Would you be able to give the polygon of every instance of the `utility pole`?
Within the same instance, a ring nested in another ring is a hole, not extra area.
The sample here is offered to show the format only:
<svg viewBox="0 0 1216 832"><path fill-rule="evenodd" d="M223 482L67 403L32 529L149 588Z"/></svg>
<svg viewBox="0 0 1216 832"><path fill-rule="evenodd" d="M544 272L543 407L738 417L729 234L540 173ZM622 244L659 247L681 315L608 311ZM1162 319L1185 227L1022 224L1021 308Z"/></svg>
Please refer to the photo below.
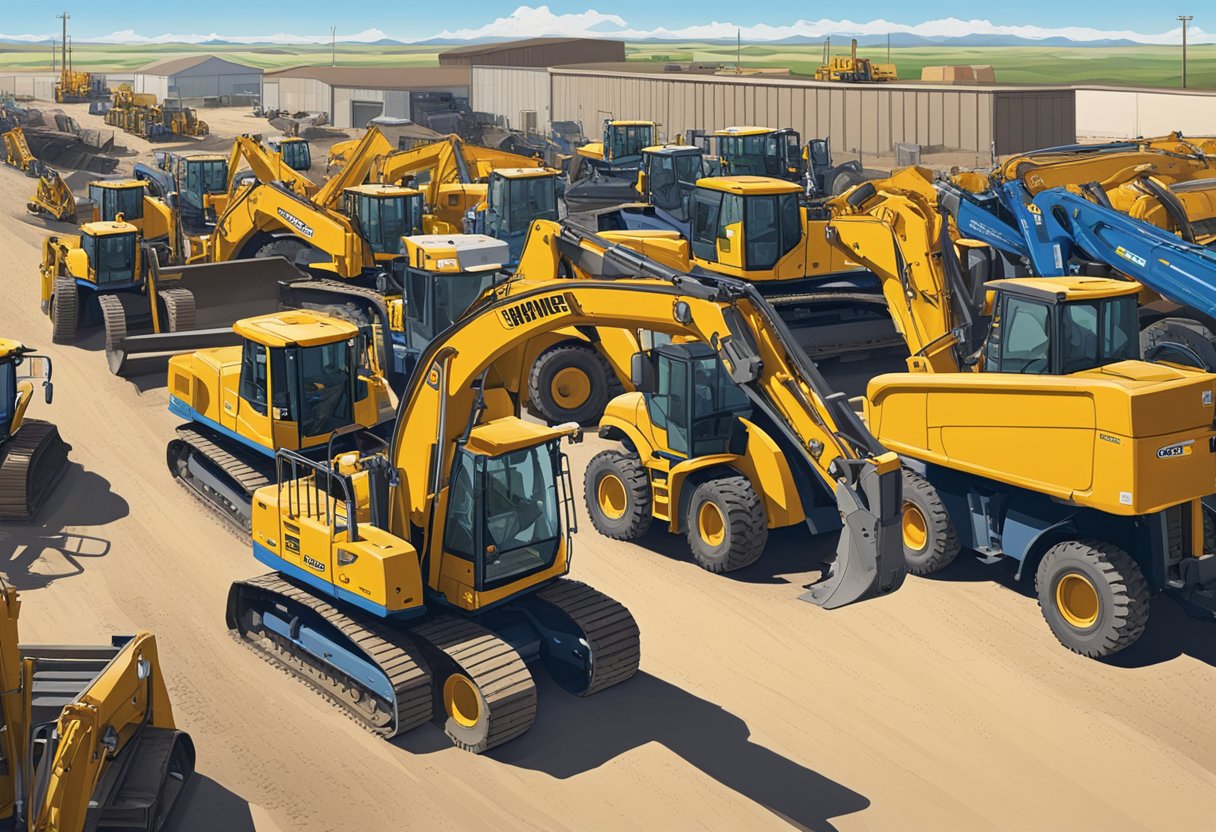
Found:
<svg viewBox="0 0 1216 832"><path fill-rule="evenodd" d="M891 35L888 31L887 38L887 48L886 61L889 65L891 62L891 53L890 55L891 47Z"/></svg>
<svg viewBox="0 0 1216 832"><path fill-rule="evenodd" d="M1182 23L1182 62L1181 85L1183 89L1187 88L1187 30L1188 24L1194 17L1190 15L1181 15L1176 18Z"/></svg>
<svg viewBox="0 0 1216 832"><path fill-rule="evenodd" d="M336 67L336 27L331 26L331 66Z"/></svg>
<svg viewBox="0 0 1216 832"><path fill-rule="evenodd" d="M62 70L66 72L68 68L67 24L71 16L65 11L59 17L62 21L62 49L63 51L61 63L60 63Z"/></svg>

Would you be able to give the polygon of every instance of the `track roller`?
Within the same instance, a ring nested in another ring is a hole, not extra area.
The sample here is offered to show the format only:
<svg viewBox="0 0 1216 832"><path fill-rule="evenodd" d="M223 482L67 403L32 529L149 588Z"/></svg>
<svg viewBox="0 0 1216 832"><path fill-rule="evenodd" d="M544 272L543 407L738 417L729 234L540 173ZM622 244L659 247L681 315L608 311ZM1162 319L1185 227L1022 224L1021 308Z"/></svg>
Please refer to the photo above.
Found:
<svg viewBox="0 0 1216 832"><path fill-rule="evenodd" d="M342 611L275 572L231 585L228 599L227 623L234 636L267 660L315 689L373 734L389 739L428 722L432 715L431 674L415 642L408 636L358 614Z"/></svg>
<svg viewBox="0 0 1216 832"><path fill-rule="evenodd" d="M178 438L170 442L166 451L166 459L170 472L176 480L191 491L240 535L249 535L252 521L252 495L259 488L271 484L272 480L268 470L272 463L253 454L223 446L212 432L196 422L177 428Z"/></svg>

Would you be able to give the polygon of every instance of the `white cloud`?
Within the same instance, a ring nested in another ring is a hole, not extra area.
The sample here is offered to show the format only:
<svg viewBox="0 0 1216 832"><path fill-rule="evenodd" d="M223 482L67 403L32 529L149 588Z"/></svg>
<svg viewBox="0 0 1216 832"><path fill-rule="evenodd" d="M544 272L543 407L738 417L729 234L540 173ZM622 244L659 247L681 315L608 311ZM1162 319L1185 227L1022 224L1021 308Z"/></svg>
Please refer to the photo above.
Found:
<svg viewBox="0 0 1216 832"><path fill-rule="evenodd" d="M574 36L634 39L657 38L679 40L734 39L737 32L748 42L780 40L788 37L869 36L904 33L930 38L950 38L968 35L1014 36L1036 41L1060 36L1080 43L1117 38L1147 44L1174 45L1180 43L1181 29L1177 27L1161 33L1143 33L1127 30L1107 30L1088 27L1053 27L1002 25L979 19L940 18L910 25L880 19L864 22L845 20L799 20L787 25L747 24L719 21L678 28L639 29L631 26L623 17L590 9L577 13L556 14L547 6L517 6L511 14L476 27L442 31L427 35L396 36L397 41L414 42L435 38L471 40L490 37L513 38L548 36ZM211 39L236 43L317 44L329 43L329 35L300 35L284 33L265 35L171 34L147 36L128 29L88 41L125 44L164 43L198 44ZM339 35L340 42L365 43L393 37L374 27L354 35ZM1187 38L1195 44L1216 43L1216 35L1207 33L1197 26L1191 26ZM27 41L47 40L50 35L0 35L0 39Z"/></svg>

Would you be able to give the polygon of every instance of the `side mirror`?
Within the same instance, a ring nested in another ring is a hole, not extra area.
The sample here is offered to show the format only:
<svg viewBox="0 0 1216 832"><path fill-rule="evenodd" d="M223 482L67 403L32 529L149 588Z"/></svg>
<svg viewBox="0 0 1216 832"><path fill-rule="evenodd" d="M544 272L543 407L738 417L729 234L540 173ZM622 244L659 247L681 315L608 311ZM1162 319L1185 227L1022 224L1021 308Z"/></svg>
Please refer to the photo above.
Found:
<svg viewBox="0 0 1216 832"><path fill-rule="evenodd" d="M53 383L49 381L44 383L44 399L46 404L51 404L53 400Z"/></svg>
<svg viewBox="0 0 1216 832"><path fill-rule="evenodd" d="M631 361L631 382L637 391L647 394L653 394L656 388L655 368L648 354L640 352L633 355Z"/></svg>
<svg viewBox="0 0 1216 832"><path fill-rule="evenodd" d="M272 408L274 417L277 421L286 421L289 417L289 412L288 408L280 407Z"/></svg>

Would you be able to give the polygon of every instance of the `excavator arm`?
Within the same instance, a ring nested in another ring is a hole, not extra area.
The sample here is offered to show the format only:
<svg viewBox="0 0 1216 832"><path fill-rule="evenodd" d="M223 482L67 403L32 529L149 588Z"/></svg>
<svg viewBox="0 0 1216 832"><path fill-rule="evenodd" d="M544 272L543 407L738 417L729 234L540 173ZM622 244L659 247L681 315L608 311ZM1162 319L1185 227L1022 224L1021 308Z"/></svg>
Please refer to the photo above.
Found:
<svg viewBox="0 0 1216 832"><path fill-rule="evenodd" d="M830 578L811 589L808 600L830 608L894 590L902 581L904 569L898 526L901 503L901 473L897 456L882 449L840 395L833 393L776 314L754 288L733 278L697 277L679 273L609 241L546 221L534 222L515 279L495 289L425 350L401 400L391 454L400 482L391 500L393 533L404 536L410 528L435 529L435 498L445 486L457 443L476 411L480 387L506 386L504 374L519 371L510 356L533 338L566 327L642 329L703 341L716 349L730 375L785 436L795 464L810 470L834 495L844 526ZM584 279L561 279L575 271L598 276Z"/></svg>
<svg viewBox="0 0 1216 832"><path fill-rule="evenodd" d="M281 154L267 148L259 141L248 134L243 134L235 138L229 160L227 190L231 194L242 159L259 182L280 182L294 192L303 197L310 197L318 191L318 186L302 173L288 166L283 160Z"/></svg>
<svg viewBox="0 0 1216 832"><path fill-rule="evenodd" d="M827 227L828 240L853 260L862 263L882 280L882 289L893 320L909 349L909 368L914 371L957 372L962 358L960 351L968 344L971 312L946 217L940 212L930 170L914 167L902 169L889 178L860 184L828 203L833 216Z"/></svg>
<svg viewBox="0 0 1216 832"><path fill-rule="evenodd" d="M496 168L523 168L544 166L541 160L494 149L467 145L454 133L436 141L405 151L399 151L374 160L370 174L372 181L388 184L401 184L424 173L429 175L423 188L427 205L437 205L440 186L453 183L468 184L484 179Z"/></svg>
<svg viewBox="0 0 1216 832"><path fill-rule="evenodd" d="M378 128L372 127L365 134L348 153L344 165L313 195L313 201L322 208L334 209L339 206L345 190L365 183L377 158L392 153L394 149L388 140Z"/></svg>

